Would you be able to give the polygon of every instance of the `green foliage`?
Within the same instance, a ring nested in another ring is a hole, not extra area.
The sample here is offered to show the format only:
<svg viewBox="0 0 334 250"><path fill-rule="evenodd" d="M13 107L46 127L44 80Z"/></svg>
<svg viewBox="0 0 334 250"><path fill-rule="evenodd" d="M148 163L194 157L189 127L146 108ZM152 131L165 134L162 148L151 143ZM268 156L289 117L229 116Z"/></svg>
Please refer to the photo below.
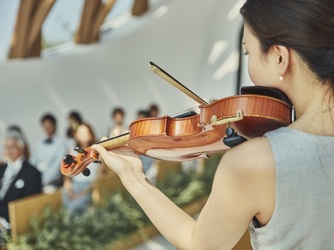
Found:
<svg viewBox="0 0 334 250"><path fill-rule="evenodd" d="M90 210L85 213L78 215L72 215L64 209L56 212L49 208L45 209L43 214L38 217L34 217L31 221L32 231L24 236L19 237L18 241L8 244L17 247L12 249L24 248L28 250L30 245L34 247L30 249L38 250L55 249L59 250L64 249L78 250L101 249L108 244L124 236L132 233L136 231L141 227L148 223L148 219L131 196L121 194L120 192L105 197L106 200L103 206L95 206Z"/></svg>
<svg viewBox="0 0 334 250"><path fill-rule="evenodd" d="M118 192L105 195L103 205L93 207L85 213L78 215L72 215L64 209L56 212L49 208L45 209L43 214L31 219L31 230L28 234L21 236L15 241L10 240L7 245L7 249L32 250L38 250L55 249L59 250L66 249L77 250L104 249L109 245L126 236L138 231L142 228L150 223L147 217L133 198L129 195ZM193 171L185 173L181 170L170 175L161 183L156 186L163 192L179 206L183 206L209 194L211 187L213 176L218 162L214 160L209 160L203 172ZM145 235L140 236L145 237Z"/></svg>

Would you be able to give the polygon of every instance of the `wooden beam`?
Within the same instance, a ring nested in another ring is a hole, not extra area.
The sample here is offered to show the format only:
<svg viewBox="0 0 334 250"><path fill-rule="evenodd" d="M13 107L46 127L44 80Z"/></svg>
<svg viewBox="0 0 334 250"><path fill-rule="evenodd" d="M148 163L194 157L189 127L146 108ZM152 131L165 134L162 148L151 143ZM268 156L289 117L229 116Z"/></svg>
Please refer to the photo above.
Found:
<svg viewBox="0 0 334 250"><path fill-rule="evenodd" d="M116 0L108 0L105 4L100 0L86 0L84 6L82 13L80 24L74 39L75 43L87 44L99 41L99 34L100 28L105 18L115 4Z"/></svg>
<svg viewBox="0 0 334 250"><path fill-rule="evenodd" d="M29 22L31 14L34 10L36 6L37 2L36 0L21 0L19 9L18 14L16 20L16 24L13 35L9 57L12 58L17 58L24 57L25 51L25 47L26 37L28 36L30 27L29 26Z"/></svg>
<svg viewBox="0 0 334 250"><path fill-rule="evenodd" d="M135 16L139 16L146 12L149 8L149 1L147 0L134 0L134 2L132 10L132 15Z"/></svg>
<svg viewBox="0 0 334 250"><path fill-rule="evenodd" d="M34 45L35 43L39 43L41 46L41 29L44 22L53 5L55 2L55 0L44 0L39 3L39 4L35 12L31 22L31 29L28 42L28 51L30 51Z"/></svg>
<svg viewBox="0 0 334 250"><path fill-rule="evenodd" d="M101 0L86 0L84 6L79 27L75 37L75 42L78 43L90 43L90 34L92 30L93 24L92 22L96 19L95 18L96 12L99 7L101 3Z"/></svg>
<svg viewBox="0 0 334 250"><path fill-rule="evenodd" d="M14 31L9 55L9 58L23 58L40 56L41 44L41 29L43 24L55 1L56 0L21 0Z"/></svg>
<svg viewBox="0 0 334 250"><path fill-rule="evenodd" d="M105 4L101 4L100 8L99 9L95 23L93 27L92 34L92 39L97 41L99 38L99 34L100 28L103 23L104 20L110 11L113 7L116 1L117 0L108 0Z"/></svg>

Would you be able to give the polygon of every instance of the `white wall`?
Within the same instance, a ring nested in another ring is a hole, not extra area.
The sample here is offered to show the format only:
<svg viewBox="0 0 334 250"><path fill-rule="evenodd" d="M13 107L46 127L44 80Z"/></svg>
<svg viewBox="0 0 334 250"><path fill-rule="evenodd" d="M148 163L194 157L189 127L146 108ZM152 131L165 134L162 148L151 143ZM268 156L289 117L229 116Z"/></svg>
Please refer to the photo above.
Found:
<svg viewBox="0 0 334 250"><path fill-rule="evenodd" d="M148 62L153 61L206 100L217 99L234 94L236 81L238 38L242 23L238 10L230 12L235 5L244 1L220 0L195 1L191 0L162 0L168 12L156 19L158 6L154 6L144 17L132 18L120 28L110 31L98 44L82 46L74 46L52 55L45 56L41 59L11 60L0 64L0 131L2 132L7 125L15 123L23 127L32 146L42 135L39 123L40 116L47 111L54 113L58 119L60 134L65 135L66 117L69 111L73 109L79 110L87 121L92 124L99 137L104 135L110 123L110 113L112 108L119 105L126 109L128 123L135 119L135 114L138 109L146 108L150 103L158 103L161 109L161 114L173 114L198 105L196 103L150 71ZM216 58L210 55L214 44L218 48ZM244 84L249 81L245 77Z"/></svg>

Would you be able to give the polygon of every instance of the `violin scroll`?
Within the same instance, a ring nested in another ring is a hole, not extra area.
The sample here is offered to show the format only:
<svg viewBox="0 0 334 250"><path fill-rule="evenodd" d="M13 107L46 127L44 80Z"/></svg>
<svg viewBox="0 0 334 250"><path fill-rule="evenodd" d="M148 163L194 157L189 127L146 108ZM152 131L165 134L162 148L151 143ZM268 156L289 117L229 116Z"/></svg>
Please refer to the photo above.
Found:
<svg viewBox="0 0 334 250"><path fill-rule="evenodd" d="M99 159L99 154L94 150L89 147L84 149L82 149L77 147L76 146L75 151L79 152L79 153L76 157L69 154L65 155L63 159L62 160L60 168L61 169L61 173L66 176L72 177L82 172L85 176L89 176L90 174L90 170L86 167L91 163L102 163Z"/></svg>

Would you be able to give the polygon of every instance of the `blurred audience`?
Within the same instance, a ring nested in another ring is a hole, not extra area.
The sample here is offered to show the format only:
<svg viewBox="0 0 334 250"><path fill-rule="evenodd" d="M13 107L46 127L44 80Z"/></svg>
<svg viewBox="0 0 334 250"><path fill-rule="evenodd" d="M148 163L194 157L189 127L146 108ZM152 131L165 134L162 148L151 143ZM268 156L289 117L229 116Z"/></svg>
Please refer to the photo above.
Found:
<svg viewBox="0 0 334 250"><path fill-rule="evenodd" d="M149 112L143 109L139 110L137 112L137 119L140 119L149 117Z"/></svg>
<svg viewBox="0 0 334 250"><path fill-rule="evenodd" d="M12 127L5 133L4 150L4 154L6 163L0 165L0 224L5 228L9 230L10 229L8 208L8 203L11 201L41 192L42 187L41 180L41 173L28 162L28 145L26 144L26 140L22 135L22 130L17 127Z"/></svg>
<svg viewBox="0 0 334 250"><path fill-rule="evenodd" d="M102 175L102 169L99 163L92 163L89 165L90 175L85 177L82 173L73 177L64 177L63 196L63 204L68 211L72 213L81 213L85 211L90 206L92 202L91 191L93 181ZM74 133L74 138L77 146L83 149L92 145L95 141L95 136L92 128L89 124L85 123L81 123L77 128ZM70 155L78 155L74 150L70 150Z"/></svg>
<svg viewBox="0 0 334 250"><path fill-rule="evenodd" d="M68 139L69 139L73 138L74 134L75 131L80 124L82 124L83 120L82 117L78 111L71 111L68 115L68 127L66 133Z"/></svg>
<svg viewBox="0 0 334 250"><path fill-rule="evenodd" d="M44 193L50 193L54 192L57 188L62 186L63 177L60 171L60 165L61 161L64 156L68 151L68 146L65 140L61 137L56 134L57 128L57 124L56 119L53 114L47 113L42 116L40 120L43 129L45 134L45 138L38 142L36 146L32 155L31 161L33 165L35 165L42 175L42 184Z"/></svg>
<svg viewBox="0 0 334 250"><path fill-rule="evenodd" d="M148 111L149 113L149 117L158 117L159 113L159 108L157 104L151 104Z"/></svg>
<svg viewBox="0 0 334 250"><path fill-rule="evenodd" d="M54 115L50 113L43 114L40 119L41 126L45 135L43 139L39 141L31 152L26 138L20 127L16 125L12 125L8 127L4 135L4 143L1 143L4 147L3 163L0 163L0 227L10 228L7 203L10 201L43 191L45 193L52 193L58 188L62 187L62 196L64 206L72 213L82 213L91 205L92 201L91 193L92 187L92 183L98 178L108 175L115 175L112 171L103 164L93 163L89 165L90 175L87 177L82 174L72 177L63 177L60 171L60 164L64 155L69 154L78 155L72 149L75 145L84 148L91 146L96 140L92 127L87 123L83 122L81 114L74 110L68 113L67 120L68 126L66 130L66 137L71 141L70 144L63 138L57 134L57 121ZM112 124L107 134L111 137L117 136L127 132L127 128L124 124L125 116L124 108L118 107L111 112ZM142 154L143 170L151 181L155 182L156 174L155 160ZM157 117L159 113L159 109L156 104L152 104L148 109L142 109L137 112L137 119L152 117Z"/></svg>
<svg viewBox="0 0 334 250"><path fill-rule="evenodd" d="M112 120L112 124L113 123L110 130L109 131L109 137L112 137L120 135L127 131L127 129L125 125L124 126L125 112L123 109L123 108L118 107L114 109L113 110L111 116Z"/></svg>

